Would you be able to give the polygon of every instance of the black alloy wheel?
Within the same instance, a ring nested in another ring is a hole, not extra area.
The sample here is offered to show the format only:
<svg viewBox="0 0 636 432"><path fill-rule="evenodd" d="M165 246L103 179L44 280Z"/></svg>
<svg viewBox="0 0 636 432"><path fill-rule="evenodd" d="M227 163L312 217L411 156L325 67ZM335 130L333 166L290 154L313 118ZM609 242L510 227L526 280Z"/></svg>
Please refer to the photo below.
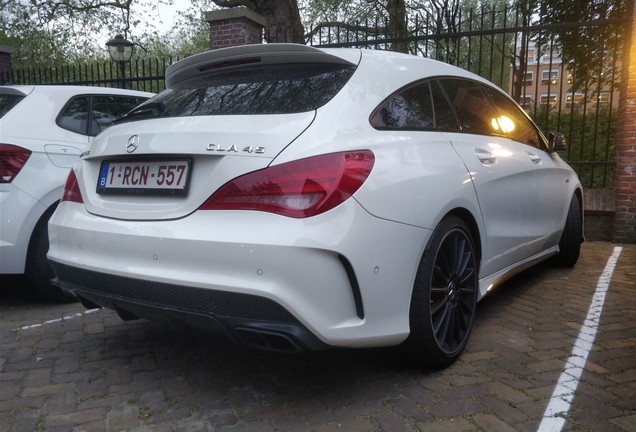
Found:
<svg viewBox="0 0 636 432"><path fill-rule="evenodd" d="M457 359L467 343L473 324L476 311L478 287L478 261L474 244L469 229L459 217L451 216L444 219L434 232L432 237L420 263L414 286L410 312L411 333L406 342L407 349L417 362L429 367L439 368L448 366Z"/></svg>

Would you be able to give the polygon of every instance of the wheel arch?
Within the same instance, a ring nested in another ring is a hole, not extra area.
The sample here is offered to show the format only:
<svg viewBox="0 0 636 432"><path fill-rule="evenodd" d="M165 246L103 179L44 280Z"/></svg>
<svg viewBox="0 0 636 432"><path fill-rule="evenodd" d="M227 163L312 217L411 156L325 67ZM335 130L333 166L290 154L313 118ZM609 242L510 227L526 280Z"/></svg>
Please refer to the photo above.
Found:
<svg viewBox="0 0 636 432"><path fill-rule="evenodd" d="M48 207L40 217L33 230L29 241L25 266L25 274L32 287L39 293L47 298L58 301L69 302L73 302L77 301L76 297L72 294L52 284L52 280L55 276L51 267L48 261L47 254L49 245L48 228L48 221L57 207L58 200Z"/></svg>
<svg viewBox="0 0 636 432"><path fill-rule="evenodd" d="M27 250L27 260L33 244L34 238L39 227L44 221L49 219L52 215L56 208L59 204L60 200L57 200L51 204L43 211L34 225L29 237L29 240Z"/></svg>
<svg viewBox="0 0 636 432"><path fill-rule="evenodd" d="M481 263L482 253L482 238L479 227L477 221L473 215L468 209L461 207L457 207L447 213L442 219L442 220L448 216L453 215L459 217L468 227L472 236L477 253L477 264Z"/></svg>
<svg viewBox="0 0 636 432"><path fill-rule="evenodd" d="M416 279L413 287L409 309L409 335L402 345L412 360L427 367L440 368L448 366L456 361L466 345L473 326L476 305L479 298L479 278L477 270L481 256L481 237L478 224L470 211L461 207L456 207L444 214L434 228L418 267ZM473 249L473 254L466 253L466 247ZM443 256L440 261L438 266L438 256ZM453 238L462 240L453 242ZM442 248L446 251L440 255ZM453 250L448 252L449 247Z"/></svg>

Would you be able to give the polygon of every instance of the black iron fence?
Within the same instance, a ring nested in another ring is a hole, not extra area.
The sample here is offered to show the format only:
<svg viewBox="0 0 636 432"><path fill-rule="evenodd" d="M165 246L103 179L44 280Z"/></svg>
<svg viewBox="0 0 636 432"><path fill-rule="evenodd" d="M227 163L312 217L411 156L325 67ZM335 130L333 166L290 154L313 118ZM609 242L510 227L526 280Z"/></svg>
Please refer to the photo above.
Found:
<svg viewBox="0 0 636 432"><path fill-rule="evenodd" d="M115 62L109 61L102 61L80 64L60 65L27 69L17 69L6 71L0 71L0 84L59 85L82 85L108 87L121 87L138 90L157 93L165 89L164 79L166 68L180 58L166 57L168 58L144 59L137 59L123 64L123 68Z"/></svg>
<svg viewBox="0 0 636 432"><path fill-rule="evenodd" d="M565 134L570 147L564 157L577 171L585 186L589 188L611 187L613 179L619 92L622 76L623 43L630 24L628 1L618 0L612 6L588 12L586 21L549 22L528 11L527 5L446 10L436 13L416 12L399 26L388 20L322 25L310 32L309 44L322 47L352 47L399 50L453 64L488 79L510 94L522 106L544 131L558 131Z"/></svg>
<svg viewBox="0 0 636 432"><path fill-rule="evenodd" d="M622 75L623 40L630 21L614 16L627 17L627 0L617 0L612 9L585 21L550 23L535 19L523 6L456 10L451 14L434 14L418 12L399 25L386 21L347 23L333 23L315 28L308 35L307 44L320 47L351 47L398 50L443 61L473 72L495 83L517 100L545 132L553 130L564 133L569 143L568 151L563 156L577 171L585 186L589 188L611 188L614 168L618 96ZM155 92L163 91L165 68L178 59L141 59L126 63L123 78L117 64L109 62L10 71L0 75L0 82L19 84L61 84L119 86L123 83L130 88ZM570 34L588 36L580 41L579 53L563 48Z"/></svg>

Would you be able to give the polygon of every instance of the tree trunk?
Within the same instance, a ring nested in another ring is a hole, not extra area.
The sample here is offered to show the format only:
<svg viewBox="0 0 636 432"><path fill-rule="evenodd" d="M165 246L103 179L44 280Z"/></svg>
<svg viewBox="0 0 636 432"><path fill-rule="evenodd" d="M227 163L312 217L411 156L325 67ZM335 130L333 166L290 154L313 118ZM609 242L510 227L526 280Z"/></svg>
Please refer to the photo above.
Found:
<svg viewBox="0 0 636 432"><path fill-rule="evenodd" d="M522 90L525 85L527 69L527 51L528 41L526 32L522 32L522 34L519 52L512 55L513 62L512 65L513 69L512 74L513 78L512 87L512 92L511 96L516 102L520 103ZM534 78L538 80L538 77Z"/></svg>
<svg viewBox="0 0 636 432"><path fill-rule="evenodd" d="M265 38L268 43L284 42L291 43L304 43L304 30L302 25L297 2L296 0L258 0L255 2L258 12L266 18L267 24Z"/></svg>
<svg viewBox="0 0 636 432"><path fill-rule="evenodd" d="M407 34L406 13L405 0L388 0L387 5L387 9L389 17L387 33L387 38L405 38ZM403 40L392 43L392 50L398 52L408 53L408 43Z"/></svg>

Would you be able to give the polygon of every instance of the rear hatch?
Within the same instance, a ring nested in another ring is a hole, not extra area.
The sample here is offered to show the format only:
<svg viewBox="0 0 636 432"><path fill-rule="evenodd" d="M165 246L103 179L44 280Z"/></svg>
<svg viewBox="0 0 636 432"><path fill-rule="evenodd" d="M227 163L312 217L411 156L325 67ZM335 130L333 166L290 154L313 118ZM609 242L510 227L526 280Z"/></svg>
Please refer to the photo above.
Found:
<svg viewBox="0 0 636 432"><path fill-rule="evenodd" d="M91 213L113 218L143 220L179 218L193 212L217 189L229 180L245 173L265 168L275 156L310 124L314 116L313 112L285 116L284 120L276 116L189 117L180 119L148 120L126 124L111 129L94 141L89 155L80 166L79 174L86 208Z"/></svg>
<svg viewBox="0 0 636 432"><path fill-rule="evenodd" d="M94 140L89 153L77 167L77 174L86 209L91 213L112 218L131 220L163 220L184 217L199 208L220 186L241 175L267 167L274 158L310 126L318 108L328 103L342 88L353 74L360 54L354 51L346 51L344 59L310 47L271 44L217 50L194 56L172 66L167 74L168 89L129 113L118 125L110 128Z"/></svg>

